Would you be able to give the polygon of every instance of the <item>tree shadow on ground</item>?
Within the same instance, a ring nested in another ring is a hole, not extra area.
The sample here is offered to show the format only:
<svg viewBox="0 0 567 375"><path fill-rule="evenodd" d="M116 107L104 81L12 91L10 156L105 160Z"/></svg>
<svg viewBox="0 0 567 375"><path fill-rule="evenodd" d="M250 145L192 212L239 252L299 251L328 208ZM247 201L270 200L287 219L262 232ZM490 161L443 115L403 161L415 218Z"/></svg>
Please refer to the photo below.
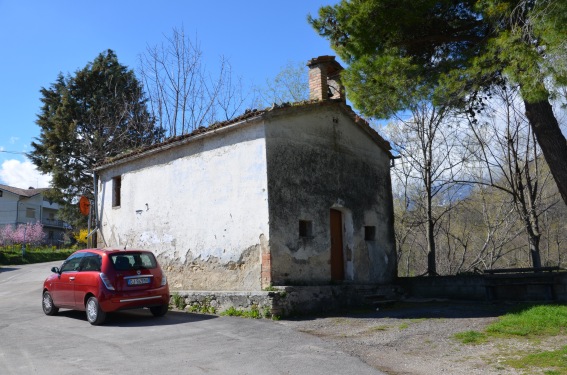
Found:
<svg viewBox="0 0 567 375"><path fill-rule="evenodd" d="M4 272L15 271L20 269L21 268L6 266L0 266L0 273Z"/></svg>
<svg viewBox="0 0 567 375"><path fill-rule="evenodd" d="M407 302L403 301L395 302L357 309L345 309L337 311L312 315L300 316L289 318L289 320L311 320L326 317L341 317L346 318L350 317L374 319L381 318L410 319L433 319L440 318L449 319L498 317L516 309L524 304L518 303L491 303L479 301L434 301Z"/></svg>

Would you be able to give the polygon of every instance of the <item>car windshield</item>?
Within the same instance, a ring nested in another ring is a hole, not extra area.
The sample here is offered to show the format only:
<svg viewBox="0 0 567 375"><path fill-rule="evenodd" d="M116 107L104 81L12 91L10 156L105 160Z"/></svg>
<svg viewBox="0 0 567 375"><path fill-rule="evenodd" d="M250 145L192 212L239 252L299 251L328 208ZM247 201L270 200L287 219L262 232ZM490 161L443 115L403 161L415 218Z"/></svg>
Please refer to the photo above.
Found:
<svg viewBox="0 0 567 375"><path fill-rule="evenodd" d="M133 269L137 270L142 269L152 269L157 267L157 264L155 258L152 253L142 252L129 252L127 253L120 253L112 254L110 258L116 270L129 270Z"/></svg>

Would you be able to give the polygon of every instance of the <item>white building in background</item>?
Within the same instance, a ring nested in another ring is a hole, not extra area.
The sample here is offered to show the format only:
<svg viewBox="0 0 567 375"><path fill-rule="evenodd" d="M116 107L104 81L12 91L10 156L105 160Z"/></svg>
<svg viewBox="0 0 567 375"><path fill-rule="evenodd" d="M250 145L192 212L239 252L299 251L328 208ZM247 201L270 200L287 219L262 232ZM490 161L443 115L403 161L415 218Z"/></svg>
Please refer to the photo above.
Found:
<svg viewBox="0 0 567 375"><path fill-rule="evenodd" d="M44 243L50 245L60 245L63 240L65 231L69 226L63 221L56 218L59 208L58 204L47 200L44 195L48 188L35 189L31 187L27 189L23 189L0 184L0 228L9 225L15 227L21 224L40 222L43 226L44 231L46 235Z"/></svg>
<svg viewBox="0 0 567 375"><path fill-rule="evenodd" d="M341 68L332 56L323 56L309 61L311 101L275 106L269 109L248 111L240 117L107 160L94 169L97 177L98 244L102 247L137 248L154 250L167 271L170 284L174 289L211 290L259 290L270 285L328 285L332 283L389 284L396 276L396 255L394 242L393 211L390 175L390 145L346 104L342 87L337 78Z"/></svg>

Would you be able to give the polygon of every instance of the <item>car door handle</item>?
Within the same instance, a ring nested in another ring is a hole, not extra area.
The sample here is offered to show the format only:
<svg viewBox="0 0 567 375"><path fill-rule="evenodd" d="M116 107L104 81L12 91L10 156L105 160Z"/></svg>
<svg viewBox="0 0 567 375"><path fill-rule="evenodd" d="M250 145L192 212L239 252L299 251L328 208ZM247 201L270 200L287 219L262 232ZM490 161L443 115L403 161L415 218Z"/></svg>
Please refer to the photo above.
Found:
<svg viewBox="0 0 567 375"><path fill-rule="evenodd" d="M70 281L74 281L75 279L75 277L70 277L69 279Z"/></svg>

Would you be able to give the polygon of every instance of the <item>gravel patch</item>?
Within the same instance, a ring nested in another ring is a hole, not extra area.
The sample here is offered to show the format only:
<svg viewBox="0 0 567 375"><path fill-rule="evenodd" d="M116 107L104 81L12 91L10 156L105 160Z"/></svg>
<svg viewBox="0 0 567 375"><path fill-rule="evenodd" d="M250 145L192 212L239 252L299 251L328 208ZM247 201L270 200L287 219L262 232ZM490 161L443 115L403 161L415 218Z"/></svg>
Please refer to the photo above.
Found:
<svg viewBox="0 0 567 375"><path fill-rule="evenodd" d="M427 301L422 300L399 303L392 306L379 307L377 311L363 312L347 312L339 314L280 321L277 323L289 326L296 330L314 335L334 344L339 349L359 358L373 367L390 375L417 375L446 374L457 375L494 374L511 375L524 373L502 364L503 358L546 347L557 347L557 338L538 340L536 348L533 341L522 339L501 339L491 338L485 343L473 345L461 343L453 337L457 333L473 330L481 331L500 316L511 309L511 305L446 301Z"/></svg>

